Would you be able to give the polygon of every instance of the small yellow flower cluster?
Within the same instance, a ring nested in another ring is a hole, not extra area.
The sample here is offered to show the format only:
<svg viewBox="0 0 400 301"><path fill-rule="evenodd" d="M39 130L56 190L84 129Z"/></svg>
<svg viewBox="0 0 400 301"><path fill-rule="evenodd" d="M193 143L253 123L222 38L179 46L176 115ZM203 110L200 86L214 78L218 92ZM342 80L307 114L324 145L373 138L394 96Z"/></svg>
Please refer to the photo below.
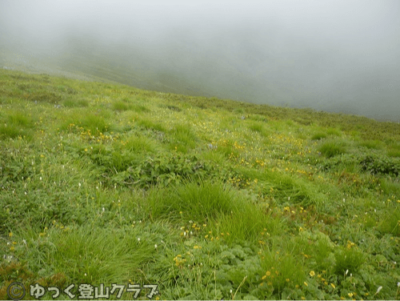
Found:
<svg viewBox="0 0 400 301"><path fill-rule="evenodd" d="M232 184L235 187L239 188L243 188L247 187L251 185L251 183L249 179L245 179L238 177L232 177L234 178L229 178L227 182Z"/></svg>
<svg viewBox="0 0 400 301"><path fill-rule="evenodd" d="M57 229L63 230L65 232L69 231L71 229L68 227L64 227L64 225L60 223L59 223L55 220L52 221L53 226ZM47 227L44 229L47 230Z"/></svg>
<svg viewBox="0 0 400 301"><path fill-rule="evenodd" d="M244 145L242 145L238 144L235 140L233 147L234 146L235 149L239 149L240 150L245 149L246 144L244 142Z"/></svg>
<svg viewBox="0 0 400 301"><path fill-rule="evenodd" d="M217 237L211 236L210 239L211 241L218 240L220 240L220 238L224 238L225 236L229 236L231 235L227 232L225 233L220 233L221 237L219 236L215 236ZM206 240L207 239L209 238L209 237L208 233L207 235L204 236ZM212 235L212 231L207 232L211 235Z"/></svg>
<svg viewBox="0 0 400 301"><path fill-rule="evenodd" d="M18 242L12 241L10 249L10 251L14 251L15 249L14 245L18 244L16 243ZM10 239L11 237L12 239L13 234L11 231L9 234ZM7 245L11 244L9 242L8 241Z"/></svg>
<svg viewBox="0 0 400 301"><path fill-rule="evenodd" d="M265 280L266 278L271 276L271 272L269 271L268 270L262 278L262 280Z"/></svg>
<svg viewBox="0 0 400 301"><path fill-rule="evenodd" d="M196 234L200 232L202 229L200 224L194 223L191 221L189 221L190 225L186 226L188 227L184 226L180 227L180 230L184 231L180 233L181 236L187 238L191 237L192 236L196 236ZM208 225L204 224L203 223L203 228L204 228ZM181 216L183 213L184 212L180 212Z"/></svg>
<svg viewBox="0 0 400 301"><path fill-rule="evenodd" d="M178 255L173 259L175 263L175 265L179 267L179 266L183 266L183 265L186 261L186 259L182 258L182 257L180 254Z"/></svg>
<svg viewBox="0 0 400 301"><path fill-rule="evenodd" d="M262 236L267 235L265 236L270 236L269 232L268 234L266 227L265 229L264 227L263 232L261 232L261 234Z"/></svg>
<svg viewBox="0 0 400 301"><path fill-rule="evenodd" d="M46 227L45 227L43 232L39 233L39 237L45 237L47 235L48 236L47 230L49 229Z"/></svg>
<svg viewBox="0 0 400 301"><path fill-rule="evenodd" d="M80 138L86 141L103 142L108 142L116 140L120 138L118 133L113 136L111 132L111 135L105 135L104 133L100 132L97 134L92 133L90 129L85 130L84 128L79 126L72 123L68 125L68 130L72 132L79 132L80 136Z"/></svg>
<svg viewBox="0 0 400 301"><path fill-rule="evenodd" d="M261 166L262 168L265 164L266 166L266 161L257 159L255 160L255 164Z"/></svg>
<svg viewBox="0 0 400 301"><path fill-rule="evenodd" d="M266 285L272 285L272 282L270 281L274 281L272 279L279 275L280 274L279 271L275 270L274 266L273 268L272 266L271 270L266 271L265 275L263 275L261 279L264 281L260 284L263 285L265 280L271 280L266 283L268 284ZM286 281L289 282L290 280L291 279L287 278ZM272 271L273 270L275 271Z"/></svg>
<svg viewBox="0 0 400 301"><path fill-rule="evenodd" d="M347 249L351 249L352 247L356 246L356 244L350 241L347 241L347 246L346 247Z"/></svg>

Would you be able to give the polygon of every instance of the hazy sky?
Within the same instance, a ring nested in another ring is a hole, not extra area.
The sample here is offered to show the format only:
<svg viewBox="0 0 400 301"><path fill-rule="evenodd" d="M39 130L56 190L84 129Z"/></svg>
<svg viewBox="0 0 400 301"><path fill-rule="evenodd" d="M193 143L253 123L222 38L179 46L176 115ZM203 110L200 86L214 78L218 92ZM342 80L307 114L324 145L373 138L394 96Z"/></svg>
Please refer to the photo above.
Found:
<svg viewBox="0 0 400 301"><path fill-rule="evenodd" d="M179 1L107 1L103 0L83 1L72 0L40 1L0 0L0 47L17 52L68 60L84 60L93 67L106 61L111 74L112 66L119 66L118 73L131 75L130 84L154 89L193 94L222 97L258 103L283 104L301 107L307 106L319 109L362 114L378 118L387 117L399 121L400 111L400 0L291 0L257 1L199 1L195 0Z"/></svg>

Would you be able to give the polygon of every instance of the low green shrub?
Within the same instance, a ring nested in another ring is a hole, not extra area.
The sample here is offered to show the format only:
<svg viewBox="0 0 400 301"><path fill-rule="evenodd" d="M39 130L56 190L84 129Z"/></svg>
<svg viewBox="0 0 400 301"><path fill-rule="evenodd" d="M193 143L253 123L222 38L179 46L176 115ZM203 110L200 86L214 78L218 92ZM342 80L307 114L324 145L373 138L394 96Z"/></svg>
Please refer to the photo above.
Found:
<svg viewBox="0 0 400 301"><path fill-rule="evenodd" d="M386 174L391 175L398 176L400 172L400 160L399 160L395 158L386 158L370 156L367 156L361 160L360 163L361 166L363 171L367 171L373 174Z"/></svg>

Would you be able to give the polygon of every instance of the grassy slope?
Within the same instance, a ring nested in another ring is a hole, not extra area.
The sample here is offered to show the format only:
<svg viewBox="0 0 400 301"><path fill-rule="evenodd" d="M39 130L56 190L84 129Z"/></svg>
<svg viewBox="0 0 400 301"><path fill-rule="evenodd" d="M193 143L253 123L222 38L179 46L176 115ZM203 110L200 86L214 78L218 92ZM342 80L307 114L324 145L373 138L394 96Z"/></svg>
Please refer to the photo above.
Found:
<svg viewBox="0 0 400 301"><path fill-rule="evenodd" d="M162 299L241 299L245 298L324 299L393 299L399 297L400 227L400 124L373 121L367 118L294 109L255 105L211 98L192 97L139 90L127 86L96 83L0 70L0 254L6 254L0 258L0 299L5 299L7 285L16 279L27 285L37 282L47 285L118 283L158 284Z"/></svg>

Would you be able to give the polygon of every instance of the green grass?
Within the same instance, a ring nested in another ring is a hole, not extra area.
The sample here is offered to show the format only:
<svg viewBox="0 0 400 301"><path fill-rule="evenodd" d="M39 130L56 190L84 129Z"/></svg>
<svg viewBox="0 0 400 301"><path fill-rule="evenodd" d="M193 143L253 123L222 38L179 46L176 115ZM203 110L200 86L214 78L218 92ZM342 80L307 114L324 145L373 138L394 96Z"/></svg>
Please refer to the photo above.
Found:
<svg viewBox="0 0 400 301"><path fill-rule="evenodd" d="M325 133L318 133L314 134L311 138L313 140L319 140L323 139L327 137L327 134Z"/></svg>
<svg viewBox="0 0 400 301"><path fill-rule="evenodd" d="M77 283L90 281L92 283L101 283L122 282L136 277L135 272L142 264L151 261L155 251L154 245L145 240L146 236L141 235L142 230L138 228L116 229L111 229L95 227L91 227L87 225L80 227L59 229L61 226L55 224L55 227L40 233L29 233L26 238L28 251L26 255L28 259L34 260L41 257L46 258L44 265L32 266L32 269L45 269L49 273L62 273L69 276L72 281ZM139 237L143 241L137 241Z"/></svg>
<svg viewBox="0 0 400 301"><path fill-rule="evenodd" d="M0 119L2 123L0 126L0 139L5 139L10 138L14 139L19 137L27 139L31 138L31 131L34 127L34 123L31 117L26 115L24 112L18 111L9 111L7 118L0 116Z"/></svg>
<svg viewBox="0 0 400 301"><path fill-rule="evenodd" d="M64 106L69 108L78 107L88 107L89 105L88 101L83 99L78 100L74 99L66 99L63 103Z"/></svg>
<svg viewBox="0 0 400 301"><path fill-rule="evenodd" d="M322 154L328 158L343 154L346 152L345 144L341 141L330 141L323 143L319 148L319 150Z"/></svg>
<svg viewBox="0 0 400 301"><path fill-rule="evenodd" d="M381 149L383 148L382 141L372 140L361 141L360 146L361 146L365 147L369 149Z"/></svg>
<svg viewBox="0 0 400 301"><path fill-rule="evenodd" d="M117 111L124 111L129 110L129 107L125 102L121 101L116 101L114 102L113 103L113 109Z"/></svg>
<svg viewBox="0 0 400 301"><path fill-rule="evenodd" d="M21 73L0 69L0 299L7 299L7 286L14 281L22 282L29 291L29 284L36 283L64 288L71 283L118 284L157 284L162 299L399 299L400 293L397 284L400 280L400 205L399 158L400 124L392 122L379 122L362 117L244 103L214 98L196 97L139 90L132 87ZM123 299L132 299L132 294L125 293ZM147 298L142 290L140 298ZM51 299L48 292L43 298Z"/></svg>
<svg viewBox="0 0 400 301"><path fill-rule="evenodd" d="M162 217L167 218L177 219L181 218L186 219L191 218L196 221L205 223L213 221L222 215L227 214L236 213L242 210L240 206L244 206L248 205L239 198L234 196L234 192L229 186L225 187L221 184L213 184L209 182L199 184L190 182L181 186L172 189L163 194L164 190L156 192L149 197L148 205L152 218L158 218Z"/></svg>
<svg viewBox="0 0 400 301"><path fill-rule="evenodd" d="M175 149L179 151L180 152L186 153L191 149L193 149L196 145L196 140L197 138L193 131L192 132L191 127L189 124L183 125L185 124L176 124L169 132L169 133L171 141L171 149Z"/></svg>

